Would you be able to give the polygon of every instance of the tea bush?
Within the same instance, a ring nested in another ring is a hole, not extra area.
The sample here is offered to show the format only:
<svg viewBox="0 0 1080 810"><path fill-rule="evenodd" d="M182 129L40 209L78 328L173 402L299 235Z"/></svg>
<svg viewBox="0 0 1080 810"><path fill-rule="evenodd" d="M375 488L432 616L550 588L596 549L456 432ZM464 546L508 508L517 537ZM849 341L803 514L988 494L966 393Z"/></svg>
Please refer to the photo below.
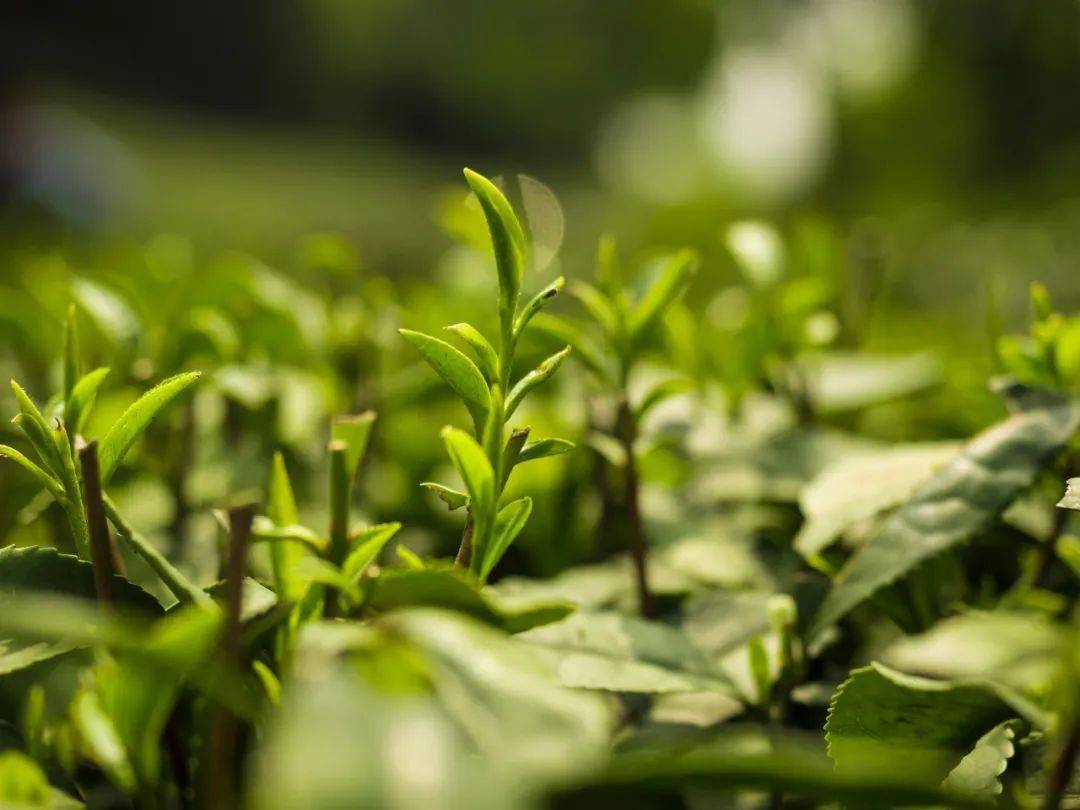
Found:
<svg viewBox="0 0 1080 810"><path fill-rule="evenodd" d="M202 265L179 237L120 247L76 270L63 253L20 255L0 291L0 318L15 373L0 468L0 804L6 807L406 807L753 806L1080 807L1075 765L1080 741L1080 542L1074 512L1080 509L1080 319L1056 312L1045 288L1033 287L1030 333L994 336L998 417L951 413L952 401L934 398L943 365L933 354L885 355L861 351L827 228L786 235L761 221L735 224L724 241L744 283L713 293L700 283L711 270L692 250L660 250L623 264L610 237L601 238L594 282L540 279L526 229L495 183L466 170L473 200L456 213L487 235L453 266L469 279L455 292L361 272L350 246L324 234L307 243L301 273L289 275L237 254ZM909 435L896 443L872 428L884 418ZM968 438L935 427L984 421Z"/></svg>

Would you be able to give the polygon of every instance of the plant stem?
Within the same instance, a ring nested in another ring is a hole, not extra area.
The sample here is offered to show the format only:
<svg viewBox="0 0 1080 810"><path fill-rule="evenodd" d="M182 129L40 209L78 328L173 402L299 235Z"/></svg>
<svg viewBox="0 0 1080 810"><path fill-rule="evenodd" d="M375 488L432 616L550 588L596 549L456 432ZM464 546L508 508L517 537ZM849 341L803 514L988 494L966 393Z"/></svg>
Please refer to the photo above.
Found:
<svg viewBox="0 0 1080 810"><path fill-rule="evenodd" d="M103 502L106 515L115 528L119 536L124 539L134 552L145 561L180 602L186 602L212 607L213 601L208 594L189 580L120 515L115 505L107 495L103 495Z"/></svg>
<svg viewBox="0 0 1080 810"><path fill-rule="evenodd" d="M472 551L472 537L474 528L471 516L466 518L466 522L462 534L461 543L455 561L455 566L461 568L468 569L471 563Z"/></svg>
<svg viewBox="0 0 1080 810"><path fill-rule="evenodd" d="M96 441L92 441L79 450L84 490L84 498L90 542L90 555L98 600L103 604L111 606L114 601L112 586L112 578L116 571L108 526L104 511L99 462Z"/></svg>
<svg viewBox="0 0 1080 810"><path fill-rule="evenodd" d="M1047 779L1044 806L1044 810L1058 810L1073 773L1080 748L1080 719L1074 719L1060 748Z"/></svg>
<svg viewBox="0 0 1080 810"><path fill-rule="evenodd" d="M637 435L636 423L628 401L625 396L620 404L616 425L617 431L625 452L625 504L631 552L634 564L639 606L642 617L649 618L655 615L654 602L648 585L647 564L647 542L639 502L640 485L635 454L635 446Z"/></svg>
<svg viewBox="0 0 1080 810"><path fill-rule="evenodd" d="M247 504L229 509L229 550L227 566L225 614L221 645L221 652L226 666L236 673L240 670L242 629L241 616L243 593L243 584L252 524L255 512L254 504ZM208 763L209 767L207 797L209 806L221 810L236 806L232 779L234 770L237 729L235 716L224 707L220 707L214 719L208 743Z"/></svg>

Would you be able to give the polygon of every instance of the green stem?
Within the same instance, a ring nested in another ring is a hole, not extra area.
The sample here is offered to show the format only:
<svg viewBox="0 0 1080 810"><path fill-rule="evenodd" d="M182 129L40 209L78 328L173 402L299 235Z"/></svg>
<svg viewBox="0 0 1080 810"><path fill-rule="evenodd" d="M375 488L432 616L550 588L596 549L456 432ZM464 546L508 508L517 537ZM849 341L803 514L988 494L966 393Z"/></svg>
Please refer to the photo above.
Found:
<svg viewBox="0 0 1080 810"><path fill-rule="evenodd" d="M1075 767L1077 756L1080 751L1080 718L1073 721L1062 743L1047 779L1044 806L1044 810L1059 810Z"/></svg>
<svg viewBox="0 0 1080 810"><path fill-rule="evenodd" d="M335 441L329 445L330 464L329 483L330 511L330 545L329 549L331 562L338 566L342 565L348 554L349 495L350 489L347 460L347 447L343 442Z"/></svg>
<svg viewBox="0 0 1080 810"><path fill-rule="evenodd" d="M630 549L634 564L640 614L644 617L649 618L655 615L655 607L648 582L647 565L648 548L639 502L640 484L635 456L636 428L634 417L625 395L620 405L617 421L617 430L625 452L625 506L629 533Z"/></svg>
<svg viewBox="0 0 1080 810"><path fill-rule="evenodd" d="M213 601L208 594L189 580L120 515L115 505L108 495L103 495L103 502L106 515L118 533L135 553L145 561L180 602L197 604L206 607L213 607Z"/></svg>

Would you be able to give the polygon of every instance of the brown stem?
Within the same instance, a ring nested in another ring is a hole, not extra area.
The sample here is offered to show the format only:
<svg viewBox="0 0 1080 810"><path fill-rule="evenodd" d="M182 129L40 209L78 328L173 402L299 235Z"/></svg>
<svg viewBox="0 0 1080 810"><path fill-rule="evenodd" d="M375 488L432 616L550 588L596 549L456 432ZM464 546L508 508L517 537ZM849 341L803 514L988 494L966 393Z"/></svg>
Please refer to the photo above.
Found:
<svg viewBox="0 0 1080 810"><path fill-rule="evenodd" d="M625 453L625 502L631 553L633 557L640 613L644 617L649 618L655 615L655 605L648 585L647 568L647 542L639 502L640 485L635 454L635 446L637 435L636 423L628 402L624 399L620 406L617 424L617 428Z"/></svg>
<svg viewBox="0 0 1080 810"><path fill-rule="evenodd" d="M1058 810L1073 773L1080 748L1080 720L1074 720L1054 762L1047 780L1044 805L1044 810Z"/></svg>
<svg viewBox="0 0 1080 810"><path fill-rule="evenodd" d="M462 534L462 537L458 552L455 559L455 567L468 569L471 563L472 551L473 522L471 516L467 518Z"/></svg>
<svg viewBox="0 0 1080 810"><path fill-rule="evenodd" d="M93 440L78 451L82 471L85 504L90 540L90 552L95 588L98 599L102 604L111 605L114 600L112 578L116 569L103 502L97 442Z"/></svg>
<svg viewBox="0 0 1080 810"><path fill-rule="evenodd" d="M225 665L234 672L240 669L242 628L241 615L244 577L252 524L255 512L254 505L248 504L229 509L229 550L226 581L226 595L221 650ZM236 718L222 706L214 718L208 743L208 806L220 810L236 806L232 781L234 766L237 733Z"/></svg>

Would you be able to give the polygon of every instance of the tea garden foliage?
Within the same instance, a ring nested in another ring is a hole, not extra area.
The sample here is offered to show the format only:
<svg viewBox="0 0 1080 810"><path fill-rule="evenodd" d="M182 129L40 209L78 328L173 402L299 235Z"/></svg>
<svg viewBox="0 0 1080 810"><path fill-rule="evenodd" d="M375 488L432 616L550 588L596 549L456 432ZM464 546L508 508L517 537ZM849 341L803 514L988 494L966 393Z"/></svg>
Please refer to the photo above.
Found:
<svg viewBox="0 0 1080 810"><path fill-rule="evenodd" d="M661 806L722 796L740 806L1080 807L1080 666L1077 438L1080 425L1080 318L1056 312L1044 288L1034 288L1029 333L994 336L1000 414L969 437L913 434L900 444L858 430L872 409L929 410L942 367L935 356L863 353L842 304L846 282L827 228L787 235L761 222L738 223L725 234L729 257L744 279L702 306L695 287L712 270L684 248L626 260L609 237L600 240L594 280L542 277L522 223L495 183L466 170L472 200L457 213L487 236L463 266L490 295L466 296L368 274L346 242L312 236L293 275L234 254L202 266L179 237L111 248L86 267L59 253L8 258L15 270L0 292L7 363L16 373L0 455L0 804L6 807L558 807L605 801Z"/></svg>

